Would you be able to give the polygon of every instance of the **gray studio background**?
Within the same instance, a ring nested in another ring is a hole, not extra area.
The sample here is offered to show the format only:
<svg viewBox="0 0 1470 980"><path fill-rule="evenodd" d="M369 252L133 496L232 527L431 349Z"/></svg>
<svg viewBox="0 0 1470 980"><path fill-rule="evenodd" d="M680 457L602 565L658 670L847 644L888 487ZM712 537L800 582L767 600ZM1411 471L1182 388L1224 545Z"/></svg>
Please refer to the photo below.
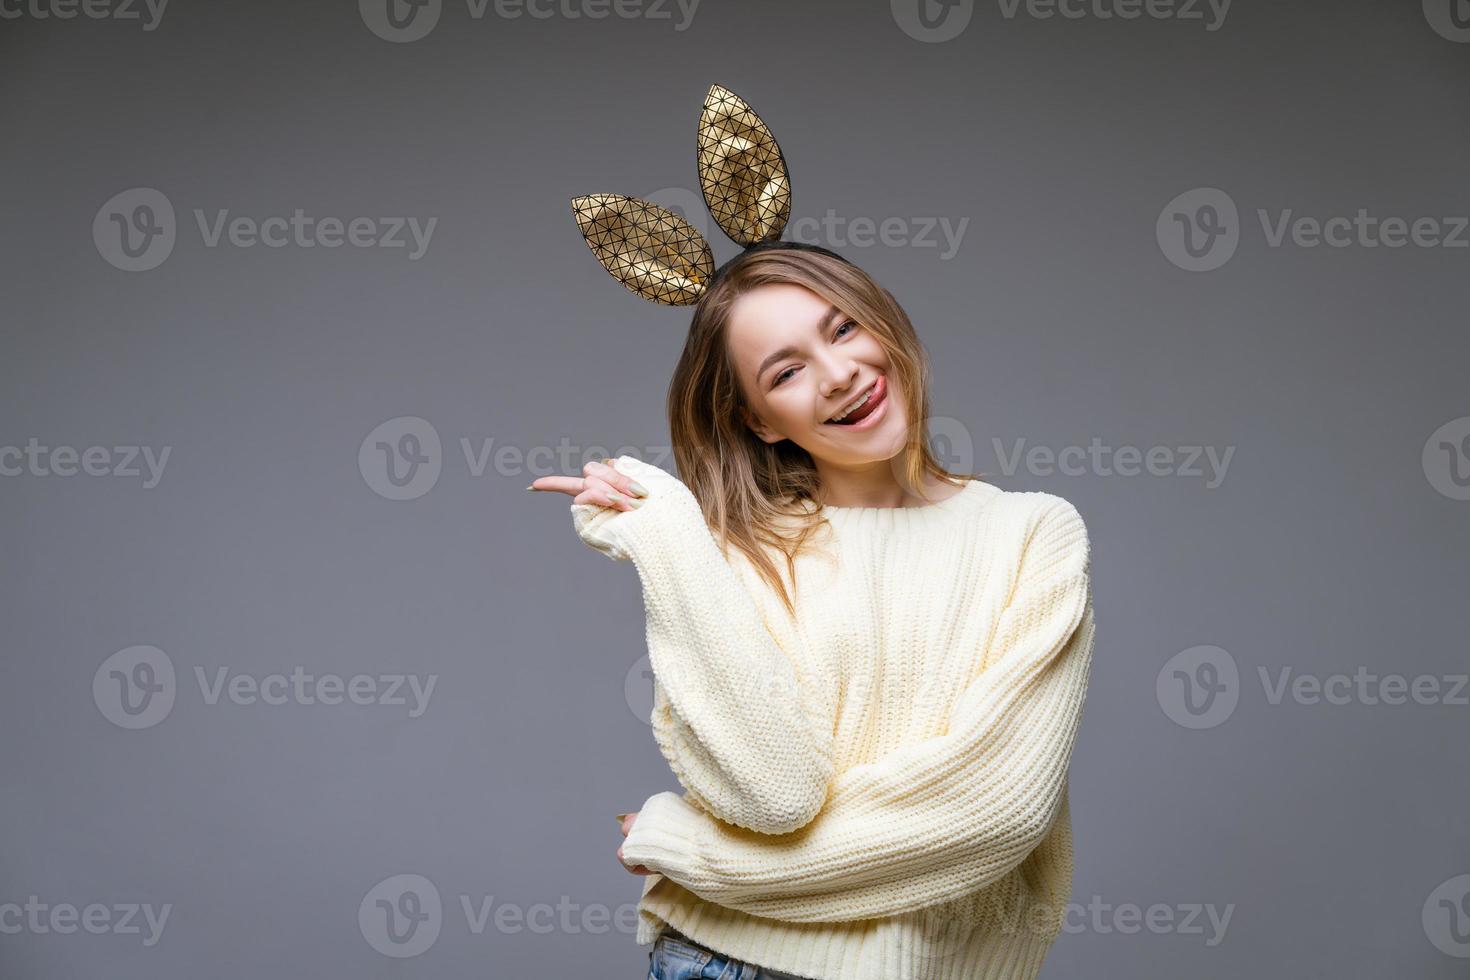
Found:
<svg viewBox="0 0 1470 980"><path fill-rule="evenodd" d="M677 784L653 743L637 575L579 542L563 495L526 493L530 479L618 451L669 467L663 398L689 313L641 301L603 272L574 227L573 194L695 195L695 121L713 81L748 99L781 141L794 182L793 220L834 218L786 236L827 243L870 271L905 304L931 354L944 451L1008 489L1053 491L1077 503L1092 532L1099 642L1072 778L1076 906L1042 973L1062 978L1465 977L1470 961L1465 597L1470 510L1466 331L1470 36L1447 3L1255 2L1158 8L1132 19L995 3L953 8L927 36L912 3L739 2L517 8L447 0L395 28L375 3L204 3L66 8L57 0L0 0L0 283L0 531L4 649L0 704L0 977L643 977L648 963L628 926L643 881L620 868L613 815ZM1387 248L1373 228L1313 248L1310 227L1271 244L1278 221L1358 215L1420 224L1418 240ZM356 244L306 236L251 244L250 228L297 212L310 221L360 219ZM361 703L320 704L270 680L296 671L355 685ZM373 923L411 892L423 921L407 946ZM1043 456L1095 443L1104 448L1065 473ZM1120 447L1155 453L1154 470L1130 470ZM735 249L702 214L719 262ZM417 255L408 218L433 232ZM862 235L890 218L888 244ZM1395 673L1423 697L1382 686Z"/></svg>

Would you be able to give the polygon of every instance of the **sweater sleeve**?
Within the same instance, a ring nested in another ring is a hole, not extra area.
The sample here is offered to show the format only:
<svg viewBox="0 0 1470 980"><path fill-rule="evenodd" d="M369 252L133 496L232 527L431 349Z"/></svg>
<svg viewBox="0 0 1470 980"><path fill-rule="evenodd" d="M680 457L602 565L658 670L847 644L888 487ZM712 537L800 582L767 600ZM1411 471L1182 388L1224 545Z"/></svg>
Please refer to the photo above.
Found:
<svg viewBox="0 0 1470 980"><path fill-rule="evenodd" d="M642 484L650 492L643 505L628 512L593 504L571 504L575 529L585 543L615 560L631 560L639 575L645 608L647 646L655 683L655 705L650 719L657 744L692 801L727 824L759 834L783 834L809 823L825 802L833 774L832 728L788 653L776 642L752 596L720 549L692 492L680 481L658 468L627 455L616 458L614 468Z"/></svg>
<svg viewBox="0 0 1470 980"><path fill-rule="evenodd" d="M1030 529L1011 597L999 615L984 669L959 696L944 734L903 747L873 763L853 767L837 777L826 805L810 824L791 834L762 838L734 828L672 792L657 793L645 803L623 845L623 862L648 866L708 901L752 914L791 921L840 921L901 914L977 891L1012 871L1048 834L1065 798L1068 768L1084 702L1094 638L1087 534L1082 520L1070 503L1051 494L1037 494L1043 504L1028 518Z"/></svg>

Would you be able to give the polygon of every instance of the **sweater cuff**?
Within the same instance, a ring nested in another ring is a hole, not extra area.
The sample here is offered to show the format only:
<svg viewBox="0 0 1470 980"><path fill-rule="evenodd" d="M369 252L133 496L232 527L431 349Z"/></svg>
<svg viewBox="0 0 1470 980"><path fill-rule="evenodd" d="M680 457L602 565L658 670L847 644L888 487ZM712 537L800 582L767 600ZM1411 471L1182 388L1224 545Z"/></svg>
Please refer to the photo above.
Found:
<svg viewBox="0 0 1470 980"><path fill-rule="evenodd" d="M708 816L672 790L649 796L640 810L631 830L622 844L623 862L629 866L641 864L682 884L698 876L707 849L704 845Z"/></svg>
<svg viewBox="0 0 1470 980"><path fill-rule="evenodd" d="M644 524L659 525L670 518L657 516L684 503L680 498L693 496L677 479L661 470L634 457L623 455L614 460L613 469L642 483L649 492L649 496L642 498L642 505L626 511L593 503L571 503L570 509L575 531L584 543L614 560L630 560L637 533Z"/></svg>

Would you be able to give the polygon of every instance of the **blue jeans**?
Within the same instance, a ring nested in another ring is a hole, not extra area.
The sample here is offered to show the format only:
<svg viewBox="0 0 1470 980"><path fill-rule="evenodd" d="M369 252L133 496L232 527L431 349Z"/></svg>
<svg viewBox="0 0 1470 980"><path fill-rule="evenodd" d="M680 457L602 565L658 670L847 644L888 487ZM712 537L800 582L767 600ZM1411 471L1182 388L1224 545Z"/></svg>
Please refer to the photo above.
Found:
<svg viewBox="0 0 1470 980"><path fill-rule="evenodd" d="M659 935L650 954L650 970L648 980L806 980L793 974L768 969L736 959L726 957L670 928Z"/></svg>

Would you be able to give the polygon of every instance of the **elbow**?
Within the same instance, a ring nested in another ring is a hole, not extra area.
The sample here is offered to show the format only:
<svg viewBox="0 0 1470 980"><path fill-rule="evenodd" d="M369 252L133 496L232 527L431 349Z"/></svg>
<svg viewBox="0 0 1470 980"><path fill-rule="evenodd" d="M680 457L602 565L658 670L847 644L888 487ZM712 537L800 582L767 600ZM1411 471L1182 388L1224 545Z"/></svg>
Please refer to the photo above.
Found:
<svg viewBox="0 0 1470 980"><path fill-rule="evenodd" d="M1029 853L1042 843L1051 833L1065 801L1066 784L1064 779L1060 781L1050 781L1028 800L1029 805L1014 812L1009 828L1007 839L1015 841L1023 853Z"/></svg>
<svg viewBox="0 0 1470 980"><path fill-rule="evenodd" d="M766 833L779 834L789 833L800 829L811 823L823 809L830 791L831 779L829 773L793 788L785 798L784 805L773 808L769 815L771 829Z"/></svg>
<svg viewBox="0 0 1470 980"><path fill-rule="evenodd" d="M678 779L710 814L726 823L766 835L788 834L812 822L825 805L835 773L830 742L798 746L789 738L784 746L778 738L750 748L735 742L741 751L713 751L709 745L691 737L688 727L671 723L672 715L666 707L661 713L657 704L652 718L655 738Z"/></svg>
<svg viewBox="0 0 1470 980"><path fill-rule="evenodd" d="M828 787L825 783L819 786L815 782L808 785L795 785L781 788L780 792L766 792L759 801L754 801L738 823L755 832L770 835L780 835L797 831L812 822L825 805Z"/></svg>
<svg viewBox="0 0 1470 980"><path fill-rule="evenodd" d="M1010 838L1017 842L1017 848L1022 855L1028 854L1040 846L1050 832L1054 824L1054 819L1040 811L1023 815L1012 825Z"/></svg>
<svg viewBox="0 0 1470 980"><path fill-rule="evenodd" d="M835 775L832 743L828 740L800 743L790 740L786 745L768 744L745 765L731 782L739 789L741 818L732 822L756 832L768 835L783 835L802 829L815 820L826 804Z"/></svg>
<svg viewBox="0 0 1470 980"><path fill-rule="evenodd" d="M740 812L731 822L761 834L780 835L799 830L814 821L826 804L833 778L830 756L823 754L807 758L804 765L793 765L779 772L766 765L751 772L737 784L741 787L740 798L735 809Z"/></svg>
<svg viewBox="0 0 1470 980"><path fill-rule="evenodd" d="M826 804L832 779L830 768L818 767L801 776L774 772L767 766L717 770L718 778L712 778L709 771L695 771L684 765L674 764L674 770L684 787L702 808L720 821L765 835L787 834L800 829L813 821Z"/></svg>

